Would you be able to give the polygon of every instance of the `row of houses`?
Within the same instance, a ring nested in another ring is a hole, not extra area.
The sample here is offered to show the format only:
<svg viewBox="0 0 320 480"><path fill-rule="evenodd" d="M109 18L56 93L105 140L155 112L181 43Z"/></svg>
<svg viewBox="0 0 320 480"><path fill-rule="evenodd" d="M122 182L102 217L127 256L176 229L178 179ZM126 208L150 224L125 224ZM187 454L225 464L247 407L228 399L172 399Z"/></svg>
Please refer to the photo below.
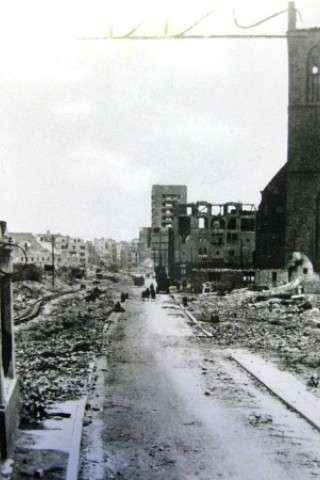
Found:
<svg viewBox="0 0 320 480"><path fill-rule="evenodd" d="M13 232L8 234L14 244L20 246L12 250L12 260L14 265L27 263L36 265L36 266L45 270L51 270L53 265L57 270L61 267L71 267L85 269L96 268L100 268L129 271L133 269L137 269L140 262L139 249L139 240L135 239L130 242L126 242L122 241L118 242L112 239L102 238L86 241L80 238L57 234L53 235L49 232L42 234L38 234L19 232Z"/></svg>

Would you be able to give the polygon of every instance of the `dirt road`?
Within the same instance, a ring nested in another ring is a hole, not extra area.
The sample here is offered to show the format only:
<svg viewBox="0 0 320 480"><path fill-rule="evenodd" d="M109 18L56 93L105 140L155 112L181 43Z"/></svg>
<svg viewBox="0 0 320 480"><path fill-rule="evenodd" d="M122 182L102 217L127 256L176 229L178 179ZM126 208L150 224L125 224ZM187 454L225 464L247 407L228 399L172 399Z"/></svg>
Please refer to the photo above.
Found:
<svg viewBox="0 0 320 480"><path fill-rule="evenodd" d="M84 429L79 480L139 479L148 480L211 480L215 479L258 480L287 480L320 478L320 433L288 409L227 358L225 351L214 350L209 340L193 327L166 295L158 296L156 301L142 302L137 290L136 296L123 304L126 310L109 330L105 342L105 355L98 359Z"/></svg>

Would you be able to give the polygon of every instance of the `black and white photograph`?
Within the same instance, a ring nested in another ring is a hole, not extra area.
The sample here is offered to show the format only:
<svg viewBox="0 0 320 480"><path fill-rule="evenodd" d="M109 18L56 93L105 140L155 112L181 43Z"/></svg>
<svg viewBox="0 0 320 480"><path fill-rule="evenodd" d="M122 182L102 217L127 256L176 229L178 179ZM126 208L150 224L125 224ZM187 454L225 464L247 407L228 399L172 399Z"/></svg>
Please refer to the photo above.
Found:
<svg viewBox="0 0 320 480"><path fill-rule="evenodd" d="M0 480L320 480L320 2L314 0L0 0L0 180L2 197L0 223Z"/></svg>

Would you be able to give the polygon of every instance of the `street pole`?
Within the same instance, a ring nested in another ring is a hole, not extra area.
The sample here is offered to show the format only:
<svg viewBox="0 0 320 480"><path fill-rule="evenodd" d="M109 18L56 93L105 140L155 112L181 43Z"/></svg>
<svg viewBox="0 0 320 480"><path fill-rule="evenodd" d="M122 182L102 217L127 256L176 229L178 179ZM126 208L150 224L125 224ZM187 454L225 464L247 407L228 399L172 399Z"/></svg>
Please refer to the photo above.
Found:
<svg viewBox="0 0 320 480"><path fill-rule="evenodd" d="M55 244L55 239L53 234L52 237L52 286L54 289L55 285L55 254L54 250Z"/></svg>

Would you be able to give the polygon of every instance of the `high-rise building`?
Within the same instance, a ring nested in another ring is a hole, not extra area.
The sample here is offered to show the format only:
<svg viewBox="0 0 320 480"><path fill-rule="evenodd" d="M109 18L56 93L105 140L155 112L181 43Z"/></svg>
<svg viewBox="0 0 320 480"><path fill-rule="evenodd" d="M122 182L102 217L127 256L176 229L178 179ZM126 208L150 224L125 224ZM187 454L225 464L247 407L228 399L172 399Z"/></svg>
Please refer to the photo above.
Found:
<svg viewBox="0 0 320 480"><path fill-rule="evenodd" d="M187 203L187 187L183 185L153 185L152 190L152 227L171 227L173 218L173 209L175 205L180 203L184 204Z"/></svg>
<svg viewBox="0 0 320 480"><path fill-rule="evenodd" d="M179 204L183 204L187 202L187 187L183 185L153 185L152 190L152 217L151 240L151 248L152 258L155 267L164 267L170 275L171 266L173 259L173 233L172 229L173 219L173 211L175 206Z"/></svg>

